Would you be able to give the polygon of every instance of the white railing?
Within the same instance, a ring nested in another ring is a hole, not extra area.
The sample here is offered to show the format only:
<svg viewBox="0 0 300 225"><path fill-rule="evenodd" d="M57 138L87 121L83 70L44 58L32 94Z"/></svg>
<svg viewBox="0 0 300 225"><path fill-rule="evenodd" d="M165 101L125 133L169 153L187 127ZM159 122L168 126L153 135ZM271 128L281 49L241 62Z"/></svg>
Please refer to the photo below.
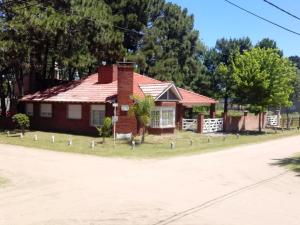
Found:
<svg viewBox="0 0 300 225"><path fill-rule="evenodd" d="M267 116L267 126L272 126L270 127L279 126L280 124L280 120L278 115L273 115L275 116Z"/></svg>
<svg viewBox="0 0 300 225"><path fill-rule="evenodd" d="M223 118L217 118L213 119L204 119L204 122L203 133L211 133L221 131L223 131Z"/></svg>
<svg viewBox="0 0 300 225"><path fill-rule="evenodd" d="M182 124L182 128L183 130L187 130L196 131L197 129L197 119L183 119Z"/></svg>

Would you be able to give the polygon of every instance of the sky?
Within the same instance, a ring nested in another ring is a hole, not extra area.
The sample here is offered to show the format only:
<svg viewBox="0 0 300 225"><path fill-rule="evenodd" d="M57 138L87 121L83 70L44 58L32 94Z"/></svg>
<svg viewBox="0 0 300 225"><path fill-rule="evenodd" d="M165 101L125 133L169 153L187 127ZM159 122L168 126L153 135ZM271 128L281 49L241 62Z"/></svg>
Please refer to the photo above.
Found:
<svg viewBox="0 0 300 225"><path fill-rule="evenodd" d="M259 19L227 3L223 0L169 0L174 3L175 3L184 8L187 8L189 13L194 15L195 21L195 27L200 33L200 39L209 47L213 47L217 39L224 37L227 38L238 38L248 36L252 41L255 44L262 39L267 37L276 41L279 48L283 50L285 56L298 55L300 56L300 37ZM263 17L290 29L300 33L300 21L282 12L266 3L262 0L229 0ZM295 15L300 18L300 0L268 0Z"/></svg>

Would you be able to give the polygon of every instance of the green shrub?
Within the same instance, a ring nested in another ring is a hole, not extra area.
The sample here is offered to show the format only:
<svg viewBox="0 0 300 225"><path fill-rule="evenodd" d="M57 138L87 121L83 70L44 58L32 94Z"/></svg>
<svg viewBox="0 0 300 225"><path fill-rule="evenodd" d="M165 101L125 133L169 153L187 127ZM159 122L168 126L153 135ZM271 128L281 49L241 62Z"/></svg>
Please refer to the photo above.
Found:
<svg viewBox="0 0 300 225"><path fill-rule="evenodd" d="M28 129L30 126L30 121L28 116L24 114L18 113L20 114L16 114L12 117L12 121L16 124L17 128L21 129L21 130L23 134L25 133L25 129Z"/></svg>
<svg viewBox="0 0 300 225"><path fill-rule="evenodd" d="M106 117L104 120L103 125L100 127L96 127L99 133L99 136L103 138L103 142L105 142L105 138L110 136L112 132L112 119L110 117Z"/></svg>

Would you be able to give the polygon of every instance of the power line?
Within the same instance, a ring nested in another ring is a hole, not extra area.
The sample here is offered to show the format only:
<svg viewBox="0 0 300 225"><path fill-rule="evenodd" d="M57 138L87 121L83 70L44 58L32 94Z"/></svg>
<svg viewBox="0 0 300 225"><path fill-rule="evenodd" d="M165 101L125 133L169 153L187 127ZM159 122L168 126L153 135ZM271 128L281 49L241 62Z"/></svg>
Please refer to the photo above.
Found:
<svg viewBox="0 0 300 225"><path fill-rule="evenodd" d="M300 36L300 33L297 32L285 27L278 24L269 20L254 13L234 3L228 0L223 0L226 2L240 9L241 10L246 12L254 16L271 24L280 28L289 32L297 35Z"/></svg>
<svg viewBox="0 0 300 225"><path fill-rule="evenodd" d="M266 0L263 0L263 1L272 6L289 15L299 20L300 20L300 18L293 14L285 10L278 6L273 3Z"/></svg>

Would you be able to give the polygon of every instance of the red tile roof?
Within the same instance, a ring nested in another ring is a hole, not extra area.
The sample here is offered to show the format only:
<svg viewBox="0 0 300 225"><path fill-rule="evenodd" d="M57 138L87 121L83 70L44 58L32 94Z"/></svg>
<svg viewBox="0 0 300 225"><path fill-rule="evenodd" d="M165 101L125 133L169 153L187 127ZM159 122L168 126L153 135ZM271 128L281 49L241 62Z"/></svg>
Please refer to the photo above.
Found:
<svg viewBox="0 0 300 225"><path fill-rule="evenodd" d="M79 81L74 81L64 85L61 85L31 94L24 96L20 101L45 102L82 102L103 103L117 96L117 81L107 84L98 84L98 74L96 73L83 80ZM182 97L181 103L186 106L189 106L197 104L207 104L216 103L215 100L199 94L179 88L178 90ZM140 74L134 73L134 84L133 91L135 95L143 97L148 93L144 93L141 87L145 87L145 85L156 84L163 87L170 85L168 81L166 86L165 83L167 82L163 82Z"/></svg>
<svg viewBox="0 0 300 225"><path fill-rule="evenodd" d="M107 84L98 84L98 73L90 76L83 80L79 81L74 81L69 83L65 85L61 85L38 92L31 95L27 95L22 98L21 101L33 101L56 102L87 102L102 103L107 101L117 95L117 81Z"/></svg>

